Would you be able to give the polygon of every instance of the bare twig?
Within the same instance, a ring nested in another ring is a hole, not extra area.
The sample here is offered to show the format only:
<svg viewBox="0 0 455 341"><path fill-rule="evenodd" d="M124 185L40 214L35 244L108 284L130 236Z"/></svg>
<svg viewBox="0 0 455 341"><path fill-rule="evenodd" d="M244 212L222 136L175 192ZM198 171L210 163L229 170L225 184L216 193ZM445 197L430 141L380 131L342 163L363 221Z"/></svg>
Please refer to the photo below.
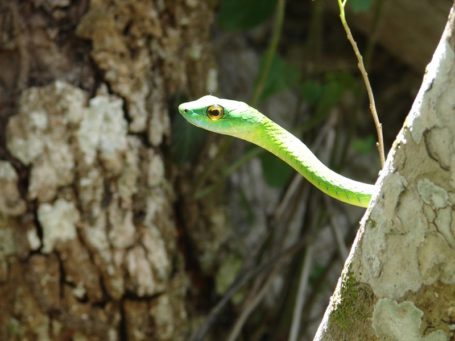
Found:
<svg viewBox="0 0 455 341"><path fill-rule="evenodd" d="M308 284L310 271L313 264L313 255L314 245L310 244L306 249L305 256L304 260L302 264L301 274L300 278L296 301L294 308L293 316L290 334L288 341L294 341L298 340L300 328L302 317L302 311L305 300L305 294Z"/></svg>
<svg viewBox="0 0 455 341"><path fill-rule="evenodd" d="M268 276L266 281L260 290L246 306L237 320L229 335L228 341L233 341L237 340L238 336L239 336L242 329L248 318L258 305L261 303L265 296L269 291L271 285L275 279L276 274L278 273L280 269L279 267L275 267L272 271Z"/></svg>
<svg viewBox="0 0 455 341"><path fill-rule="evenodd" d="M333 233L338 250L340 255L340 259L344 260L343 261L347 258L348 254L348 250L344 241L344 237L343 237L342 233L337 226L338 225L335 220L336 215L334 211L334 208L331 201L330 200L327 196L324 196L324 199L329 212L330 226Z"/></svg>
<svg viewBox="0 0 455 341"><path fill-rule="evenodd" d="M368 74L366 70L364 65L363 58L359 50L356 42L353 37L350 29L347 23L345 15L345 6L348 0L338 0L338 3L340 11L340 18L343 26L346 32L348 40L351 44L358 61L358 67L362 76L367 92L370 104L370 110L375 124L378 137L377 147L380 156L381 166L383 166L385 162L384 142L383 141L382 126L379 120L376 108L372 89L369 81Z"/></svg>
<svg viewBox="0 0 455 341"><path fill-rule="evenodd" d="M311 243L311 240L307 239L301 239L281 252L279 252L271 257L271 260L266 261L253 269L248 270L247 272L240 275L237 278L229 287L223 297L211 311L201 327L191 336L190 340L195 341L203 341L213 323L215 322L221 312L236 292L252 279L256 277L260 273L271 269L282 264L282 262L289 258L292 255Z"/></svg>

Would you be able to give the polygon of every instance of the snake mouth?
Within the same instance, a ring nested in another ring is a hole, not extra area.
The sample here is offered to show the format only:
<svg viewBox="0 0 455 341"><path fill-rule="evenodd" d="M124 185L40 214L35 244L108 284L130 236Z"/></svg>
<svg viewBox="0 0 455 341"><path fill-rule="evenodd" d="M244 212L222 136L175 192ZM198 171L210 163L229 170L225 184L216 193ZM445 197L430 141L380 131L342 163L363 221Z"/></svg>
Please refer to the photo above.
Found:
<svg viewBox="0 0 455 341"><path fill-rule="evenodd" d="M185 114L189 112L189 110L190 109L186 108L185 104L187 103L182 103L184 104L180 104L178 108L178 111L182 114L184 114L185 112Z"/></svg>
<svg viewBox="0 0 455 341"><path fill-rule="evenodd" d="M184 104L179 105L178 110L181 115L185 120L194 125L201 128L208 129L202 125L197 118L198 118L198 114L190 108L187 107L185 102Z"/></svg>

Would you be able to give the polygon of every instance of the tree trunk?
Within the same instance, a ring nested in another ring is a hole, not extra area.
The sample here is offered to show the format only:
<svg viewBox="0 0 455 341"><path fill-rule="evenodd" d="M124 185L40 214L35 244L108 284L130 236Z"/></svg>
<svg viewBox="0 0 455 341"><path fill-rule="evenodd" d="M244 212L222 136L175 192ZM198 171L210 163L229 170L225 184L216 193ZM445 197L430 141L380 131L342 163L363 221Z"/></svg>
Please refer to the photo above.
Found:
<svg viewBox="0 0 455 341"><path fill-rule="evenodd" d="M455 4L451 11L444 33L429 65L420 90L409 115L389 155L383 171L377 183L378 191L365 215L350 255L315 340L453 340L455 336L453 327L455 294L455 218L453 209L455 201L455 119Z"/></svg>
<svg viewBox="0 0 455 341"><path fill-rule="evenodd" d="M178 340L187 337L190 321L186 301L189 284L178 239L178 223L174 209L175 191L164 151L170 135L169 105L179 89L188 88L196 96L206 92L207 71L212 63L207 50L208 31L214 11L203 1L180 0L176 1L17 1L0 2L0 104L0 329L0 339L85 339Z"/></svg>

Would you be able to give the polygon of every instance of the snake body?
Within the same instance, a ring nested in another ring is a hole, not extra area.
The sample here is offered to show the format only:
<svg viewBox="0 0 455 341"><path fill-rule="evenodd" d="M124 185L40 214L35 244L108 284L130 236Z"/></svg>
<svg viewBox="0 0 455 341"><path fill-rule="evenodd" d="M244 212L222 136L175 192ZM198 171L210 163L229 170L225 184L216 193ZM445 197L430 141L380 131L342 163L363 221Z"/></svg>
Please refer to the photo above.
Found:
<svg viewBox="0 0 455 341"><path fill-rule="evenodd" d="M253 143L269 151L290 165L316 187L323 192L332 197L349 204L362 207L367 207L369 203L375 186L347 178L331 170L320 161L302 141L255 109L242 102L218 98L214 96L204 96L197 100L180 104L179 111L185 119L194 125L213 132L233 136Z"/></svg>

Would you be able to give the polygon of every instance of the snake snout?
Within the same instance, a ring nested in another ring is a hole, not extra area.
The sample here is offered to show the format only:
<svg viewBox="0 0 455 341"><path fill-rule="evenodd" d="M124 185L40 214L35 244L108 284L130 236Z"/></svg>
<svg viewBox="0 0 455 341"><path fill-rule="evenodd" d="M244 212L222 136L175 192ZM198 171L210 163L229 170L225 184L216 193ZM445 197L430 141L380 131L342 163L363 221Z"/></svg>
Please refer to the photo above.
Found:
<svg viewBox="0 0 455 341"><path fill-rule="evenodd" d="M188 113L189 111L188 107L187 109L186 106L184 104L180 104L178 108L178 111L181 113Z"/></svg>

